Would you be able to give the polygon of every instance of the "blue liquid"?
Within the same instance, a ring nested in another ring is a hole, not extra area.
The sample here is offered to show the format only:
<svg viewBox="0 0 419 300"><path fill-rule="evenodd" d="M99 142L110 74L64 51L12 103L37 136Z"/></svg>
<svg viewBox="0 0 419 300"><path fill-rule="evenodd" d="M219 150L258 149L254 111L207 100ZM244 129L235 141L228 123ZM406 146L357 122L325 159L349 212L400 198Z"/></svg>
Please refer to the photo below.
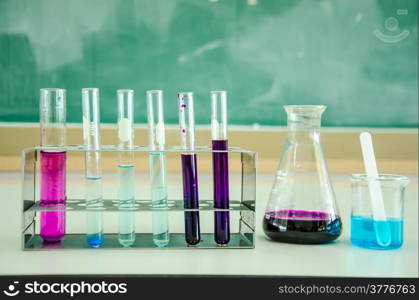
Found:
<svg viewBox="0 0 419 300"><path fill-rule="evenodd" d="M358 216L352 216L351 219L351 240L352 244L358 247L372 249L383 249L381 250L390 249L396 249L400 247L403 243L403 221L396 219L388 218L388 221L375 221L371 218L362 217ZM385 246L378 242L377 243L376 229L381 229L389 228L390 238L391 240L389 244Z"/></svg>
<svg viewBox="0 0 419 300"><path fill-rule="evenodd" d="M101 231L101 233L92 234L88 234L86 238L86 240L89 246L94 248L98 248L99 247L103 244L104 240L104 235Z"/></svg>
<svg viewBox="0 0 419 300"><path fill-rule="evenodd" d="M88 245L92 247L96 248L101 246L104 240L103 227L103 215L101 211L94 211L96 210L100 210L103 208L102 191L102 177L87 177L86 180L86 198L87 220L87 233L86 240Z"/></svg>
<svg viewBox="0 0 419 300"><path fill-rule="evenodd" d="M119 229L118 240L120 244L124 247L129 247L133 245L135 241L135 216L133 210L135 203L134 191L135 185L135 169L133 165L118 165L119 175L119 187L118 191L119 201Z"/></svg>

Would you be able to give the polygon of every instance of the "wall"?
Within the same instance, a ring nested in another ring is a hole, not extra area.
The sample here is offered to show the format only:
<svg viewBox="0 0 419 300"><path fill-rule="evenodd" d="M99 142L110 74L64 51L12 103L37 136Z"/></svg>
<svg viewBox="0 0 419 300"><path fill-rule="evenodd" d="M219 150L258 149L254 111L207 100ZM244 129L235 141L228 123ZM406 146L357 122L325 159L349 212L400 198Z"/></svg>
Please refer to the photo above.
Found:
<svg viewBox="0 0 419 300"><path fill-rule="evenodd" d="M0 122L38 122L38 88L47 87L60 87L68 89L68 122L81 122L80 90L84 87L100 87L102 122L113 123L116 118L116 103L115 90L119 88L132 88L136 90L135 122L146 123L145 90L150 89L163 89L165 93L165 114L167 123L177 124L176 92L183 90L195 91L197 124L209 123L209 91L213 89L226 89L229 94L229 119L231 124L284 125L287 119L281 107L285 104L325 104L329 107L324 115L323 124L329 126L413 127L418 126L418 0L393 1L389 0L280 0L210 0L110 0L106 1L60 0L1 0L0 6Z"/></svg>

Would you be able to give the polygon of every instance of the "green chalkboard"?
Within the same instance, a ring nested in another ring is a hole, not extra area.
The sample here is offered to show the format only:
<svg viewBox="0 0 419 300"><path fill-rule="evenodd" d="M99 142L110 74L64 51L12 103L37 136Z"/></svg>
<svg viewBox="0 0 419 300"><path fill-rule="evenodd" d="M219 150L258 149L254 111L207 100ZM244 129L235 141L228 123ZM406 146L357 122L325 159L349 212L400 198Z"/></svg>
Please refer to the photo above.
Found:
<svg viewBox="0 0 419 300"><path fill-rule="evenodd" d="M285 124L285 114L281 107L285 104L324 104L328 106L322 123L329 126L381 126L414 127L418 125L418 0L412 0L137 0L0 0L0 122L38 122L38 88L47 87L67 88L68 122L81 122L81 87L100 87L102 122L115 123L116 88L131 88L135 89L135 121L142 124L146 122L145 91L149 89L163 89L164 93L166 123L177 123L176 95L178 91L191 91L195 93L197 124L209 124L209 91L213 89L227 89L229 97L229 119L231 124L247 124L276 125Z"/></svg>

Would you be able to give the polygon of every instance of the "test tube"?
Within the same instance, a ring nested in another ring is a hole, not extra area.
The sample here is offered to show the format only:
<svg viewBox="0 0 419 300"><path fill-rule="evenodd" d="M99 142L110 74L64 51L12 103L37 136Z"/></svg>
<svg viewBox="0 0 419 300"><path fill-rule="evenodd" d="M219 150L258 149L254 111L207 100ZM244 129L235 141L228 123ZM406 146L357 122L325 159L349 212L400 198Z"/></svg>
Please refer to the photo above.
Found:
<svg viewBox="0 0 419 300"><path fill-rule="evenodd" d="M119 152L118 174L119 176L118 192L119 204L119 227L118 242L124 247L128 247L133 245L135 241L135 216L132 210L134 208L135 200L135 171L133 147L134 147L133 112L133 100L134 90L118 90L117 93L118 117L118 150L124 150Z"/></svg>
<svg viewBox="0 0 419 300"><path fill-rule="evenodd" d="M60 211L42 211L40 214L40 235L45 242L59 242L65 234L65 211L62 210L66 200L66 151L55 148L54 150L40 150L40 205L44 207L56 207ZM41 137L40 144L43 148L51 146L60 147L65 145L66 123L66 93L65 89L49 88L40 89L40 121Z"/></svg>
<svg viewBox="0 0 419 300"><path fill-rule="evenodd" d="M211 91L211 124L212 146L212 150L228 150L227 123L227 98L226 91ZM212 156L213 160L213 178L214 200L214 208L223 209L229 209L229 177L228 156L228 152L213 152ZM230 237L230 230L229 211L219 211L215 212L214 221L214 238L216 243L221 246L228 244Z"/></svg>
<svg viewBox="0 0 419 300"><path fill-rule="evenodd" d="M183 191L184 209L199 209L199 204L198 182L197 163L197 157L195 153L191 152L181 153L183 186ZM193 96L193 92L183 92L178 93L179 115L180 136L181 142L181 146L182 150L195 151L195 138ZM200 239L200 228L199 211L190 211L184 213L185 217L185 239L188 245L195 245L199 243Z"/></svg>
<svg viewBox="0 0 419 300"><path fill-rule="evenodd" d="M96 248L101 246L104 240L103 227L103 218L101 210L103 208L102 191L101 157L100 148L100 119L99 96L99 89L95 88L83 88L82 93L83 123L83 135L84 145L86 149L85 156L86 199L87 219L87 234L86 239L89 246Z"/></svg>
<svg viewBox="0 0 419 300"><path fill-rule="evenodd" d="M157 150L154 152L150 152L149 158L151 183L151 194L152 206L154 210L152 215L153 241L156 247L164 247L168 245L169 241L168 215L166 209L168 208L167 197L166 174L166 160L164 152L157 152L164 150L165 144L165 133L163 109L162 90L151 90L147 92L147 110L149 134L149 146L151 150ZM164 211L157 211L161 209Z"/></svg>

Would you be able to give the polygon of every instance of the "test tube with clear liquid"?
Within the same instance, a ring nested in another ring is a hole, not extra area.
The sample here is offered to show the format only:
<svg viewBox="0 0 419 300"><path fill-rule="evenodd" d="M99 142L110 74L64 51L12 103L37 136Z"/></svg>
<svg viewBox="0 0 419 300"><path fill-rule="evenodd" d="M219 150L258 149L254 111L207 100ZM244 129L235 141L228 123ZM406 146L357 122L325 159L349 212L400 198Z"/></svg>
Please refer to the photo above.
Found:
<svg viewBox="0 0 419 300"><path fill-rule="evenodd" d="M211 124L212 146L212 150L219 151L224 151L228 150L227 123L227 95L226 91L211 91ZM228 152L213 152L212 157L213 167L214 201L214 208L225 209L229 209L229 173ZM216 211L214 218L214 238L216 243L221 246L228 244L230 240L230 213L227 211Z"/></svg>
<svg viewBox="0 0 419 300"><path fill-rule="evenodd" d="M135 175L134 154L133 150L134 144L133 118L134 114L133 103L134 90L117 90L118 120L118 149L121 150L118 154L118 195L119 221L118 240L121 246L125 247L129 247L133 245L135 241L135 215L133 211L135 203Z"/></svg>
<svg viewBox="0 0 419 300"><path fill-rule="evenodd" d="M196 153L190 152L195 150L195 130L193 96L193 92L180 92L178 96L179 120L181 148L189 151L181 154L183 187L183 191L184 209L199 209L198 175L197 170L197 157ZM200 241L200 220L198 211L189 211L184 213L185 217L185 239L188 245L197 245Z"/></svg>
<svg viewBox="0 0 419 300"><path fill-rule="evenodd" d="M103 214L100 210L103 208L102 189L101 152L100 154L100 118L99 95L99 89L95 88L83 88L82 93L83 123L83 134L84 146L86 150L85 155L85 177L86 188L85 192L87 216L87 233L86 240L88 245L94 248L100 247L104 243L103 224Z"/></svg>
<svg viewBox="0 0 419 300"><path fill-rule="evenodd" d="M58 211L42 211L40 214L40 235L45 243L59 242L65 234L65 211L59 206L64 206L66 201L66 151L55 148L54 150L48 150L44 149L40 151L40 205L43 207L55 207L59 209ZM45 147L56 147L65 146L66 108L66 92L64 89L49 88L40 90L40 119L41 137L40 146Z"/></svg>
<svg viewBox="0 0 419 300"><path fill-rule="evenodd" d="M170 238L169 234L168 213L166 210L168 207L167 197L166 158L165 153L161 152L165 147L165 131L163 109L163 99L161 90L151 90L147 92L147 110L149 134L149 146L151 150L149 157L151 188L151 196L152 206L154 210L152 214L152 219L153 241L156 247L165 247L169 244ZM162 209L162 211L157 210Z"/></svg>

